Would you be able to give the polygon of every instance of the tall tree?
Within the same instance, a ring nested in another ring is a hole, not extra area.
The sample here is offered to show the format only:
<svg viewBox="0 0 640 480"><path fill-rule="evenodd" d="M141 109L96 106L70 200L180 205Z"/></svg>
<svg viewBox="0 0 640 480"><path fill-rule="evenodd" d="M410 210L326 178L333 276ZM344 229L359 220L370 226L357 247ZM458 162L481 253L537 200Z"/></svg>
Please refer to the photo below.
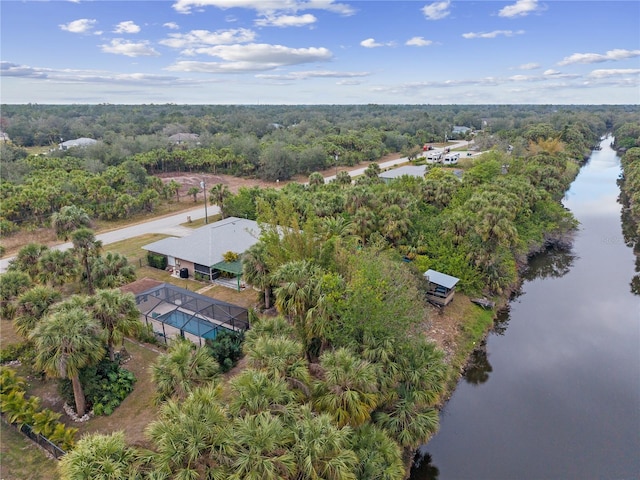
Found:
<svg viewBox="0 0 640 480"><path fill-rule="evenodd" d="M86 228L80 228L72 233L71 235L74 250L79 257L86 277L88 293L92 295L94 291L93 278L91 267L93 258L99 255L103 243L97 240L93 231L93 230Z"/></svg>
<svg viewBox="0 0 640 480"><path fill-rule="evenodd" d="M70 205L61 208L58 212L53 213L51 217L51 224L55 231L58 238L67 241L73 231L83 227L87 228L91 226L91 220L87 212L81 207L74 205Z"/></svg>
<svg viewBox="0 0 640 480"><path fill-rule="evenodd" d="M271 292L272 288L271 279L271 273L265 257L266 253L265 245L260 241L249 248L242 256L243 278L249 284L263 291L265 309L271 308Z"/></svg>
<svg viewBox="0 0 640 480"><path fill-rule="evenodd" d="M210 203L218 206L220 210L221 218L224 219L225 217L225 211L224 206L225 200L229 197L231 193L227 185L219 183L212 187L209 191L210 197Z"/></svg>
<svg viewBox="0 0 640 480"><path fill-rule="evenodd" d="M79 377L79 372L83 367L97 363L104 357L105 350L100 327L88 312L79 308L53 312L48 316L33 329L29 338L34 342L36 355L35 360L35 366L45 371L48 375L61 378L69 378L72 383L77 415L85 415L86 401L84 393Z"/></svg>
<svg viewBox="0 0 640 480"><path fill-rule="evenodd" d="M60 292L50 287L37 285L19 296L16 301L16 308L14 322L17 332L25 338L29 337L31 332L47 313L50 307L61 300L62 296Z"/></svg>
<svg viewBox="0 0 640 480"><path fill-rule="evenodd" d="M130 293L124 293L117 289L102 289L97 291L90 299L90 307L94 317L99 321L105 331L109 357L111 361L115 361L114 345L123 341L125 335L132 335L140 331L142 325L140 321L140 313L136 306L135 297Z"/></svg>
<svg viewBox="0 0 640 480"><path fill-rule="evenodd" d="M45 252L49 250L47 246L37 243L29 243L20 249L15 257L9 263L8 271L15 271L26 272L35 281L37 278L39 271L39 266L38 261Z"/></svg>
<svg viewBox="0 0 640 480"><path fill-rule="evenodd" d="M66 283L71 281L77 277L79 264L72 252L68 250L64 251L52 249L43 253L38 262L38 267L39 273L38 278L40 282L56 287L62 286Z"/></svg>
<svg viewBox="0 0 640 480"><path fill-rule="evenodd" d="M136 271L134 266L130 264L126 256L116 252L107 252L106 255L95 257L92 261L91 269L95 288L116 288L136 280Z"/></svg>

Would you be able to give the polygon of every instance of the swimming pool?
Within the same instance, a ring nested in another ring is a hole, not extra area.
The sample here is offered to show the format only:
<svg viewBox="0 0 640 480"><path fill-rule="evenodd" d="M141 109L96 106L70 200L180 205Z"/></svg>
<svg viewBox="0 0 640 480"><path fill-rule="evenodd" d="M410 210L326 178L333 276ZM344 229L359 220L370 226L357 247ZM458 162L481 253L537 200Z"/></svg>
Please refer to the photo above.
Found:
<svg viewBox="0 0 640 480"><path fill-rule="evenodd" d="M212 340L216 338L218 331L231 330L223 326L211 322L205 319L197 317L196 314L189 313L179 310L175 310L155 318L155 319L173 327L203 338Z"/></svg>

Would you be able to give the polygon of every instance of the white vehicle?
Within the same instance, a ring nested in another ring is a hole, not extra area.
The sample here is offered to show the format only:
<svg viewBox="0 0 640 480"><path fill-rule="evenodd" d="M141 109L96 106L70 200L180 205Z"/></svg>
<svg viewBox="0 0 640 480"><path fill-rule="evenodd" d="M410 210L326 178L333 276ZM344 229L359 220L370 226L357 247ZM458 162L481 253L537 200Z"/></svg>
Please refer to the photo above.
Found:
<svg viewBox="0 0 640 480"><path fill-rule="evenodd" d="M457 164L459 159L460 155L459 153L448 153L448 154L444 156L443 163L444 164L450 165Z"/></svg>
<svg viewBox="0 0 640 480"><path fill-rule="evenodd" d="M429 151L426 156L428 164L429 163L440 163L442 160L442 152L436 151Z"/></svg>

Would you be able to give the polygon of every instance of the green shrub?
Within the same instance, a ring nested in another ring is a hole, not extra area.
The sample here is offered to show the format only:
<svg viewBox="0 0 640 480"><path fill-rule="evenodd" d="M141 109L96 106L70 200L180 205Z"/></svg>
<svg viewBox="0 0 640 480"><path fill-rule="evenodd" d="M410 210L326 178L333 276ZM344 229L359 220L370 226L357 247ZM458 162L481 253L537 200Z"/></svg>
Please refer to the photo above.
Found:
<svg viewBox="0 0 640 480"><path fill-rule="evenodd" d="M88 407L93 409L95 415L110 415L133 390L136 379L133 373L120 367L118 363L105 358L99 364L82 369L80 373L80 380L84 389ZM60 393L69 403L73 403L73 390L70 379L61 379L60 384Z"/></svg>
<svg viewBox="0 0 640 480"><path fill-rule="evenodd" d="M147 261L150 266L158 269L165 270L168 264L168 260L166 256L162 255L156 254L149 252L147 255Z"/></svg>
<svg viewBox="0 0 640 480"><path fill-rule="evenodd" d="M28 342L18 342L20 343L11 344L0 350L0 363L4 363L17 360L25 353L25 350L29 348Z"/></svg>
<svg viewBox="0 0 640 480"><path fill-rule="evenodd" d="M220 366L220 368L223 373L227 372L236 365L237 361L242 357L242 345L244 341L244 336L243 332L236 332L225 329L221 329L214 340L207 339L206 343L212 355L216 360Z"/></svg>

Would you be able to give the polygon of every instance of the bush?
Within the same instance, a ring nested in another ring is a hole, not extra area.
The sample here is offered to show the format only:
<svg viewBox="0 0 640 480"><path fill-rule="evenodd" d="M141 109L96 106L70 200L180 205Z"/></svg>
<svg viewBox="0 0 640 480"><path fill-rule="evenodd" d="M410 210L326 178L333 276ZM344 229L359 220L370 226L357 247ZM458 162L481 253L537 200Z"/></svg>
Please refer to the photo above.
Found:
<svg viewBox="0 0 640 480"><path fill-rule="evenodd" d="M152 253L147 253L147 261L150 266L158 269L165 270L168 264L168 260L166 256Z"/></svg>
<svg viewBox="0 0 640 480"><path fill-rule="evenodd" d="M28 342L19 342L21 343L11 344L0 350L0 363L4 363L17 360L25 353L25 350L29 348Z"/></svg>
<svg viewBox="0 0 640 480"><path fill-rule="evenodd" d="M210 350L211 354L216 360L220 366L220 370L224 373L232 369L243 355L242 350L242 345L244 341L244 333L231 331L226 329L221 329L214 340L206 340L206 344Z"/></svg>
<svg viewBox="0 0 640 480"><path fill-rule="evenodd" d="M111 362L107 357L96 365L82 369L80 373L80 380L84 389L88 408L93 408L94 415L110 415L133 390L136 379L132 372L120 367L117 362ZM62 379L60 383L60 392L69 404L73 404L73 389L70 379Z"/></svg>

